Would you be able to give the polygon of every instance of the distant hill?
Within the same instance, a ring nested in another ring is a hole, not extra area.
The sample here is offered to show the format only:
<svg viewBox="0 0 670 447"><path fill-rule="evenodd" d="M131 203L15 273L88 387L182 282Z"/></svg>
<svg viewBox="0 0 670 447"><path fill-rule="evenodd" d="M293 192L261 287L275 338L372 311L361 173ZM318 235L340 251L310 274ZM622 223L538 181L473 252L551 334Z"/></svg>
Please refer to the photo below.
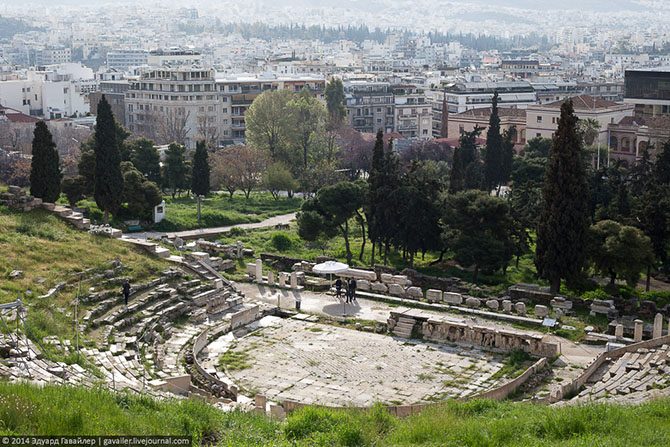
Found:
<svg viewBox="0 0 670 447"><path fill-rule="evenodd" d="M623 10L639 12L645 10L644 6L634 0L564 0L560 1L552 0L468 0L468 2L480 4L495 7L511 7L519 9L538 10L577 10L597 12L618 12Z"/></svg>
<svg viewBox="0 0 670 447"><path fill-rule="evenodd" d="M0 16L0 39L10 38L16 34L34 30L41 30L41 28L32 27L23 21L17 19L9 18L4 17Z"/></svg>

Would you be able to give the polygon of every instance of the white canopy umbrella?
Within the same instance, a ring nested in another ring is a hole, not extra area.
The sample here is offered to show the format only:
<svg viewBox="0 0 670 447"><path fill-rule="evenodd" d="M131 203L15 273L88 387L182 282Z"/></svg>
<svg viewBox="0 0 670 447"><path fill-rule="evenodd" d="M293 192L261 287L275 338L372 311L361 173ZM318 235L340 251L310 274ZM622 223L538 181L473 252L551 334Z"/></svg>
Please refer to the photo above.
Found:
<svg viewBox="0 0 670 447"><path fill-rule="evenodd" d="M316 265L312 268L312 272L319 274L330 274L330 275L334 274L341 273L349 269L349 267L347 264L335 261L327 261Z"/></svg>
<svg viewBox="0 0 670 447"><path fill-rule="evenodd" d="M319 274L328 274L330 278L331 286L332 288L332 274L342 273L346 271L350 268L347 264L335 261L327 261L316 265L312 268L312 272ZM343 307L343 316L346 316L346 308L345 301L342 301Z"/></svg>

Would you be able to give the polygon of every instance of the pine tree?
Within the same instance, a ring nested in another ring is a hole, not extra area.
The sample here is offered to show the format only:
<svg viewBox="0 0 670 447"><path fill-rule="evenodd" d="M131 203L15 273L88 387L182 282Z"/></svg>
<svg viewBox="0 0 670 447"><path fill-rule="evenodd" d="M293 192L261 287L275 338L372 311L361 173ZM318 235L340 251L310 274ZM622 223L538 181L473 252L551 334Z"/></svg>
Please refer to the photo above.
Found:
<svg viewBox="0 0 670 447"><path fill-rule="evenodd" d="M31 195L41 199L46 202L52 203L56 201L60 195L62 175L59 164L59 156L51 134L47 126L44 121L38 121L35 127L32 145L32 156L30 178L30 187Z"/></svg>
<svg viewBox="0 0 670 447"><path fill-rule="evenodd" d="M496 90L493 97L491 112L487 134L486 145L486 152L484 162L484 175L483 190L489 192L501 184L501 176L503 156L503 140L500 131L500 120L498 110L498 94Z"/></svg>
<svg viewBox="0 0 670 447"><path fill-rule="evenodd" d="M103 94L101 100L98 105L96 126L94 138L95 164L95 186L94 197L97 205L104 212L104 222L109 223L109 213L115 214L121 205L123 194L123 177L120 166L121 160L117 138L117 128L111 108Z"/></svg>
<svg viewBox="0 0 670 447"><path fill-rule="evenodd" d="M210 170L208 160L208 153L205 141L198 141L196 147L193 159L192 176L191 190L196 195L205 196L209 194L210 190Z"/></svg>
<svg viewBox="0 0 670 447"><path fill-rule="evenodd" d="M442 108L441 130L440 133L441 138L448 138L448 106L446 96L446 90L443 95Z"/></svg>
<svg viewBox="0 0 670 447"><path fill-rule="evenodd" d="M582 153L582 143L577 129L578 119L574 114L572 101L568 100L561 106L561 115L553 142L546 170L543 190L544 206L539 221L536 252L536 264L539 275L549 280L552 293L558 293L561 279L574 279L580 273L586 259L585 246L589 223L588 210L588 187Z"/></svg>

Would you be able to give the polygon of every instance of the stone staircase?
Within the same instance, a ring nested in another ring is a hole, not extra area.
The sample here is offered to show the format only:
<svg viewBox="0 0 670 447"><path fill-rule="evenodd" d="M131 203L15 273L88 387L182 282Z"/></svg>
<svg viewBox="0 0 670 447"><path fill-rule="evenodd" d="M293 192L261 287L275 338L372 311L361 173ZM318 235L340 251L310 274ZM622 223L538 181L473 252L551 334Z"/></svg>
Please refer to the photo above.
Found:
<svg viewBox="0 0 670 447"><path fill-rule="evenodd" d="M666 390L663 394L670 395L670 345L664 345L656 349L639 348L636 352L629 352L617 359L606 362L596 371L586 384L585 389L572 399L571 402L584 402L596 400L614 400L624 402L640 402L649 398L652 391Z"/></svg>
<svg viewBox="0 0 670 447"><path fill-rule="evenodd" d="M412 318L405 317L401 316L393 329L394 335L404 338L412 338L412 334L416 321Z"/></svg>
<svg viewBox="0 0 670 447"><path fill-rule="evenodd" d="M78 229L87 231L90 227L91 223L89 219L84 218L83 214L75 211L68 207L59 205L54 205L52 212L59 216L61 218L74 226Z"/></svg>

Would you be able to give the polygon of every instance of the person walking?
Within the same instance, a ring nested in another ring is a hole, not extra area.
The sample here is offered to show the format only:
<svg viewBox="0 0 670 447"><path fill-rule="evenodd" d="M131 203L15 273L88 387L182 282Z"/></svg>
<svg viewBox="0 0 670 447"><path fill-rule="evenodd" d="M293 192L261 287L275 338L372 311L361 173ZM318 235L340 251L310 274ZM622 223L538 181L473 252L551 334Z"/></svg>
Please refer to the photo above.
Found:
<svg viewBox="0 0 670 447"><path fill-rule="evenodd" d="M122 290L123 293L125 306L127 306L131 288L129 281L127 279L123 281Z"/></svg>
<svg viewBox="0 0 670 447"><path fill-rule="evenodd" d="M356 281L353 277L349 282L349 286L350 302L356 301L356 297L355 294L357 285Z"/></svg>
<svg viewBox="0 0 670 447"><path fill-rule="evenodd" d="M339 278L338 278L335 283L335 294L336 298L340 299L342 292L342 280Z"/></svg>
<svg viewBox="0 0 670 447"><path fill-rule="evenodd" d="M298 312L300 311L301 305L301 295L298 293L296 293L295 296L295 307Z"/></svg>

